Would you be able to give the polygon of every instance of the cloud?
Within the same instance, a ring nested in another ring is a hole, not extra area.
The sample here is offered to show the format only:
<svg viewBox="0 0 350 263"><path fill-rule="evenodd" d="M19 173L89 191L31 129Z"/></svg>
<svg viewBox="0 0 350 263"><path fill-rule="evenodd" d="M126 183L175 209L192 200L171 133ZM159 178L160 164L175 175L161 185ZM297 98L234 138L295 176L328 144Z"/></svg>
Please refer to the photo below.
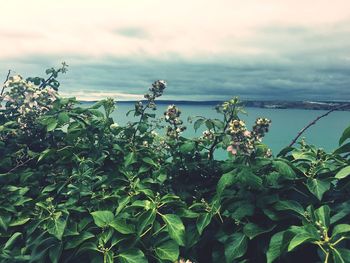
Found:
<svg viewBox="0 0 350 263"><path fill-rule="evenodd" d="M58 6L42 0L29 1L13 0L2 4L4 12L0 18L0 71L4 76L9 68L27 75L39 75L46 68L54 66L65 60L70 65L69 73L62 78L61 91L91 98L109 94L125 98L135 98L146 91L155 79L166 79L169 83L164 99L224 99L236 95L246 98L271 99L302 99L349 100L350 66L350 2L343 0L334 0L331 5L327 0L319 0L316 6L314 1L285 0L281 1L274 0L262 2L255 0L242 1L222 0L216 2L207 0L179 1L152 0L146 1L116 1L104 0L100 3L89 1L72 1L62 0ZM16 12L16 23L12 18Z"/></svg>

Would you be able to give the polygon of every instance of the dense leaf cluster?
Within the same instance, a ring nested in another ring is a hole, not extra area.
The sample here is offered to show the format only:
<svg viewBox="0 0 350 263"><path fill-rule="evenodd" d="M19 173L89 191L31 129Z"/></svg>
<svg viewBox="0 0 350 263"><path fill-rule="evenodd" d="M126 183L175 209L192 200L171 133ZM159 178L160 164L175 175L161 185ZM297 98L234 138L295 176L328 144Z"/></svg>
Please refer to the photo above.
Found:
<svg viewBox="0 0 350 263"><path fill-rule="evenodd" d="M223 119L209 119L199 116L194 119L194 129L207 128L202 137L185 138L180 135L184 129L180 111L172 105L165 114L165 118L155 121L155 115L149 111L156 108L155 99L161 96L166 86L165 81L156 81L145 96L146 102L136 103L135 109L129 112L140 119L123 126L116 124L111 117L116 103L110 99L101 101L92 106L82 107L75 99L56 96L48 101L44 111L40 108L41 100L34 104L25 112L34 117L24 126L18 110L22 105L12 106L16 101L3 101L0 115L0 262L121 262L131 263L154 262L174 262L182 258L197 262L321 262L350 262L350 202L348 198L350 189L350 128L346 129L340 140L340 147L330 154L302 142L298 148L285 148L274 158L260 141L270 121L260 118L250 133L238 115L243 111L237 98L218 106ZM46 90L51 86L58 87L57 75L67 70L65 64L62 70L48 70L49 78L28 78L23 85L35 86L35 90ZM3 94L12 94L25 99L29 92L23 87ZM215 151L220 148L229 150L227 160L215 159ZM156 134L162 127L166 130L164 137Z"/></svg>

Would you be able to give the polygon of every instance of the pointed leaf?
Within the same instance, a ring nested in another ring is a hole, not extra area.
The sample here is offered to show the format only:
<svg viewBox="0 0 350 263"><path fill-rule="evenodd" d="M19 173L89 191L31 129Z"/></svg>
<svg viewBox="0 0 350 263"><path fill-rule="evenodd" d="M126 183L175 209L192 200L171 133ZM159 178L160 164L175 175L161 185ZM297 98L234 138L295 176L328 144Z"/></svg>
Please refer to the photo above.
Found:
<svg viewBox="0 0 350 263"><path fill-rule="evenodd" d="M296 176L294 171L286 162L277 160L272 162L277 171L287 179L294 179L295 177Z"/></svg>
<svg viewBox="0 0 350 263"><path fill-rule="evenodd" d="M109 225L114 228L114 229L120 233L125 234L130 234L135 232L133 225L128 224L122 219L115 218Z"/></svg>
<svg viewBox="0 0 350 263"><path fill-rule="evenodd" d="M113 213L110 211L96 211L91 213L92 216L96 225L100 227L105 227L107 226L113 221L114 217Z"/></svg>
<svg viewBox="0 0 350 263"><path fill-rule="evenodd" d="M321 201L324 194L324 193L330 189L330 182L324 181L314 178L309 178L307 182L307 187L311 193Z"/></svg>
<svg viewBox="0 0 350 263"><path fill-rule="evenodd" d="M315 210L314 215L315 213L316 220L320 221L320 223L328 229L328 228L330 224L330 210L329 206L325 205Z"/></svg>
<svg viewBox="0 0 350 263"><path fill-rule="evenodd" d="M3 250L10 250L17 239L21 236L22 236L22 233L18 232L15 232L7 241L5 244L5 247L4 245Z"/></svg>
<svg viewBox="0 0 350 263"><path fill-rule="evenodd" d="M58 217L50 220L47 226L47 231L51 234L55 236L58 240L62 240L62 237L65 230L67 224L68 214L64 213L63 213Z"/></svg>
<svg viewBox="0 0 350 263"><path fill-rule="evenodd" d="M179 258L179 246L176 242L172 241L168 241L166 242L165 242L155 248L155 254L162 260L168 260L174 262Z"/></svg>
<svg viewBox="0 0 350 263"><path fill-rule="evenodd" d="M340 139L339 140L339 145L343 144L343 142L349 138L350 138L350 126L346 128L343 133Z"/></svg>
<svg viewBox="0 0 350 263"><path fill-rule="evenodd" d="M350 225L348 224L340 224L335 226L332 232L332 238L336 236L337 235L348 233L350 232Z"/></svg>
<svg viewBox="0 0 350 263"><path fill-rule="evenodd" d="M129 250L124 252L118 255L119 258L121 263L148 263L147 259L145 258L144 254L141 250L137 249L131 249Z"/></svg>
<svg viewBox="0 0 350 263"><path fill-rule="evenodd" d="M91 239L91 238L95 237L95 235L89 232L83 232L77 236L75 236L71 238L66 242L65 249L69 249L78 247L81 244L87 240Z"/></svg>
<svg viewBox="0 0 350 263"><path fill-rule="evenodd" d="M309 241L313 241L316 239L308 233L306 232L303 233L297 234L297 235L293 237L293 238L290 242L288 248L288 252L291 251L298 246L302 245L302 244L307 242Z"/></svg>
<svg viewBox="0 0 350 263"><path fill-rule="evenodd" d="M266 252L267 259L267 263L271 263L273 262L283 254L287 251L287 248L290 241L293 237L294 235L292 232L288 231L283 231L277 233L273 235L270 241L267 253Z"/></svg>
<svg viewBox="0 0 350 263"><path fill-rule="evenodd" d="M245 235L251 239L255 238L255 237L265 233L269 232L274 229L275 226L270 227L266 228L261 227L253 223L248 223L244 225L243 231Z"/></svg>
<svg viewBox="0 0 350 263"><path fill-rule="evenodd" d="M202 213L197 219L196 226L199 233L201 235L203 231L210 223L212 218L212 214L210 213Z"/></svg>
<svg viewBox="0 0 350 263"><path fill-rule="evenodd" d="M350 142L348 143L347 143L336 149L333 153L334 154L341 154L350 152Z"/></svg>
<svg viewBox="0 0 350 263"><path fill-rule="evenodd" d="M232 262L237 258L242 257L246 252L247 248L248 238L242 233L236 232L238 233L235 233L231 236L229 238L225 243L225 253L226 261L228 262Z"/></svg>
<svg viewBox="0 0 350 263"><path fill-rule="evenodd" d="M184 246L185 244L185 228L181 220L177 215L173 214L165 214L167 215L163 215L162 217L167 226L168 231L171 238L176 241L178 245Z"/></svg>
<svg viewBox="0 0 350 263"><path fill-rule="evenodd" d="M347 166L340 170L335 176L335 178L340 179L342 179L350 175L350 165L348 166Z"/></svg>
<svg viewBox="0 0 350 263"><path fill-rule="evenodd" d="M293 211L302 216L304 216L304 210L302 206L297 202L292 200L287 200L283 201L279 201L275 204L274 208L279 211L282 211L289 210Z"/></svg>

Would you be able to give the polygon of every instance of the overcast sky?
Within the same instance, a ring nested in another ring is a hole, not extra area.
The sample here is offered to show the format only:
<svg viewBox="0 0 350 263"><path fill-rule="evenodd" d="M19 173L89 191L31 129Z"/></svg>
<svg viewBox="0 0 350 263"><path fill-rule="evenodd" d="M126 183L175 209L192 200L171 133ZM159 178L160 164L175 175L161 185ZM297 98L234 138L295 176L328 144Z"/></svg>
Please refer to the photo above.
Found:
<svg viewBox="0 0 350 263"><path fill-rule="evenodd" d="M140 98L155 79L166 79L169 84L164 99L205 100L227 99L237 94L246 99L333 100L350 100L350 0L196 0L48 0L0 0L0 77L5 78L8 68L24 76L40 75L46 68L58 65L64 60L70 65L68 74L62 77L61 93L77 96L81 99L96 99L111 96L121 100Z"/></svg>

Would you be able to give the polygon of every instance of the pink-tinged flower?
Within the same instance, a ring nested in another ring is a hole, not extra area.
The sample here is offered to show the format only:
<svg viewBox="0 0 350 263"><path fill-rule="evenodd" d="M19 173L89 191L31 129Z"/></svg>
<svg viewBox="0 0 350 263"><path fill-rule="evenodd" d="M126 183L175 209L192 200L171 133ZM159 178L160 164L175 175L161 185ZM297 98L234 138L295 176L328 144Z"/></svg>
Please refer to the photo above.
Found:
<svg viewBox="0 0 350 263"><path fill-rule="evenodd" d="M234 155L238 154L237 153L237 149L236 149L231 145L227 147L227 151L232 153Z"/></svg>
<svg viewBox="0 0 350 263"><path fill-rule="evenodd" d="M245 131L244 131L243 135L246 137L250 137L251 136L251 132L247 130Z"/></svg>

